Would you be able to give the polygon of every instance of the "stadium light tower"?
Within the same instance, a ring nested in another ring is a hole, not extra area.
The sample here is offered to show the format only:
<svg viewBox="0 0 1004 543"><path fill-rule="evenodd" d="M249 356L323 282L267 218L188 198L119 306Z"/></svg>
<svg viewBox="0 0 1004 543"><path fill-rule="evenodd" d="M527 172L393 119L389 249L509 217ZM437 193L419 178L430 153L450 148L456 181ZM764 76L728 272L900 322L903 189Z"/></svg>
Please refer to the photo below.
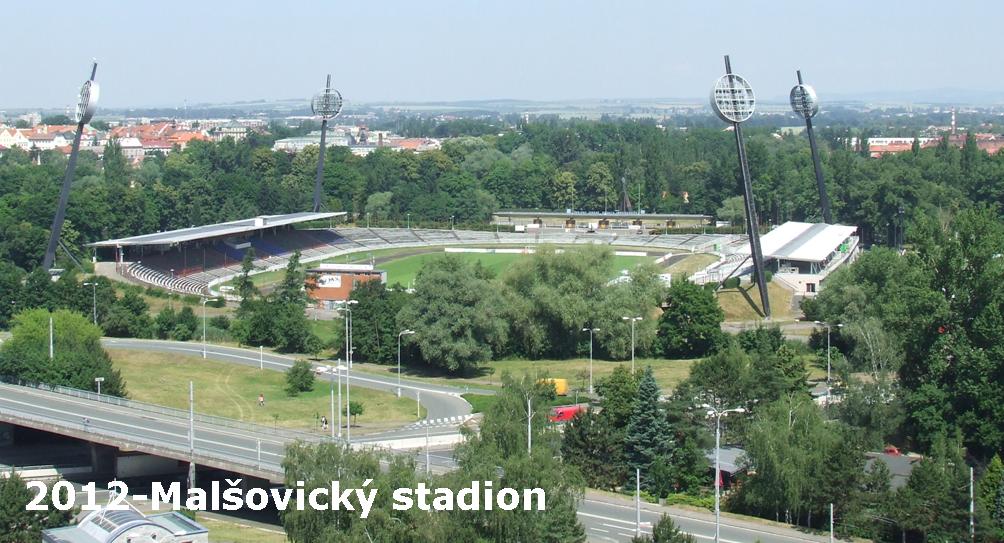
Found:
<svg viewBox="0 0 1004 543"><path fill-rule="evenodd" d="M319 212L321 204L321 192L324 160L326 148L325 141L328 120L334 118L340 113L343 102L341 94L336 90L331 88L331 75L328 73L325 88L314 96L311 102L311 107L313 114L321 117L321 132L320 147L313 199L313 212Z"/></svg>
<svg viewBox="0 0 1004 543"><path fill-rule="evenodd" d="M813 162L823 219L825 223L832 224L832 218L829 201L825 185L816 141L812 123L812 119L819 111L817 95L813 87L804 84L800 70L796 70L798 84L790 90L790 103L794 112L805 120Z"/></svg>
<svg viewBox="0 0 1004 543"><path fill-rule="evenodd" d="M763 260L758 230L758 224L751 184L750 173L741 130L741 123L749 119L755 111L755 96L752 88L748 82L740 76L732 73L729 56L725 55L726 74L716 81L711 91L710 102L715 113L724 121L732 125L735 135L743 183L747 228L755 275L765 317L769 319L771 314L766 285L764 279Z"/></svg>
<svg viewBox="0 0 1004 543"><path fill-rule="evenodd" d="M51 226L50 237L43 261L43 268L49 271L52 267L55 259L55 252L60 240L61 230L64 221L70 188L74 176L80 143L84 127L92 118L98 102L100 91L98 83L94 80L98 63L94 60L90 77L81 87L75 112L77 127L59 198L57 209Z"/></svg>

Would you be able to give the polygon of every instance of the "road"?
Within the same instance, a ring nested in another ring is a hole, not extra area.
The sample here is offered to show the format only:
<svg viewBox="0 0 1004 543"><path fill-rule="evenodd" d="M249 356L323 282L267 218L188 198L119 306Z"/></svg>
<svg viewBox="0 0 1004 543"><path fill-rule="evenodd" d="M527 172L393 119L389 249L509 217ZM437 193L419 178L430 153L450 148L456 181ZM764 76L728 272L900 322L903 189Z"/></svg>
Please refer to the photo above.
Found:
<svg viewBox="0 0 1004 543"><path fill-rule="evenodd" d="M600 542L629 542L636 532L636 508L633 500L626 498L588 490L578 509L578 518L585 528L589 541ZM724 543L751 543L757 541L764 543L782 543L827 542L828 538L804 533L791 528L750 520L736 519L723 515L720 531L720 541ZM714 515L710 512L700 512L672 507L663 507L653 504L643 503L641 507L642 533L651 533L652 525L665 513L672 517L680 529L691 534L699 541L714 541Z"/></svg>

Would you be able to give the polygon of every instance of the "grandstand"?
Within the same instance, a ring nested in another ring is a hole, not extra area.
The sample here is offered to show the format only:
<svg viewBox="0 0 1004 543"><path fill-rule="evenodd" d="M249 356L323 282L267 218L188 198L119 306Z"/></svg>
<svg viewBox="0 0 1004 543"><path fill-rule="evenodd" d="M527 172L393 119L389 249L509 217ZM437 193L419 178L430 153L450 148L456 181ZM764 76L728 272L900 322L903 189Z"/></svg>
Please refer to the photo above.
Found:
<svg viewBox="0 0 1004 543"><path fill-rule="evenodd" d="M98 262L98 273L187 294L220 296L216 286L239 275L245 251L254 248L256 273L282 269L295 251L300 251L302 263L314 262L352 253L392 248L415 248L460 245L526 245L547 243L560 245L597 244L692 252L718 252L722 246L737 241L738 236L695 234L658 235L548 231L526 233L452 230L342 227L335 228L293 229L295 224L333 218L344 213L300 213L289 215L271 216L93 243L101 257L113 256L110 262Z"/></svg>

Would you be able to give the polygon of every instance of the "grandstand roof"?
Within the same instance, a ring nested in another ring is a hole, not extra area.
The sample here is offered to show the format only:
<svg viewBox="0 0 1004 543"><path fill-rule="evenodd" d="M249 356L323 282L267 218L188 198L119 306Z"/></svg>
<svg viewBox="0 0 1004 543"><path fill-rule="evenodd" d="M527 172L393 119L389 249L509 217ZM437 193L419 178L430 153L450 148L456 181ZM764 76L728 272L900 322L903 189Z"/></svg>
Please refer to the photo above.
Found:
<svg viewBox="0 0 1004 543"><path fill-rule="evenodd" d="M568 212L556 211L501 210L494 213L495 216L512 217L555 217L588 218L633 220L641 220L645 219L654 220L699 219L711 219L712 215L688 214L670 214L623 212L603 212L574 211Z"/></svg>
<svg viewBox="0 0 1004 543"><path fill-rule="evenodd" d="M826 260L846 239L854 234L857 228L853 226L833 225L818 223L786 222L760 237L763 257L806 262L818 262ZM748 254L749 246L741 248L738 252Z"/></svg>
<svg viewBox="0 0 1004 543"><path fill-rule="evenodd" d="M345 212L302 212L282 215L265 215L242 220L200 226L176 230L96 242L88 245L96 247L118 247L129 246L170 245L201 239L231 236L269 228L317 220L321 220L346 215Z"/></svg>

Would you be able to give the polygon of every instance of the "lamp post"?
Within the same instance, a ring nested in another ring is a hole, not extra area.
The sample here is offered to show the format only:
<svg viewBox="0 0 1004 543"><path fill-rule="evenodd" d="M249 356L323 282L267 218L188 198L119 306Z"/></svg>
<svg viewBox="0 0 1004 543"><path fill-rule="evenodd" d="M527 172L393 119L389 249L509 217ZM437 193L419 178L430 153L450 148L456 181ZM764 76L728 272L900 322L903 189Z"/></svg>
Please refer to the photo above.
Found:
<svg viewBox="0 0 1004 543"><path fill-rule="evenodd" d="M327 367L329 374L330 404L330 413L329 426L331 430L331 438L334 439L335 435L335 411L334 372L338 370L329 365Z"/></svg>
<svg viewBox="0 0 1004 543"><path fill-rule="evenodd" d="M831 327L834 326L829 323L820 321L814 321L815 325L825 326L827 333L827 379L826 402L827 407L830 405L831 397ZM834 325L839 328L844 327L842 323Z"/></svg>
<svg viewBox="0 0 1004 543"><path fill-rule="evenodd" d="M96 305L96 291L97 281L87 282L83 283L84 286L92 286L92 312L93 324L97 326Z"/></svg>
<svg viewBox="0 0 1004 543"><path fill-rule="evenodd" d="M631 327L631 372L634 373L635 371L635 322L642 320L642 317L628 317L626 316L621 318L626 321L630 321Z"/></svg>
<svg viewBox="0 0 1004 543"><path fill-rule="evenodd" d="M352 340L351 305L359 304L357 300L347 300L340 302L341 307L338 309L346 311L346 382L345 386L346 390L346 439L347 443L351 444L351 412L350 389L350 373L352 361L352 355L353 351Z"/></svg>
<svg viewBox="0 0 1004 543"><path fill-rule="evenodd" d="M601 330L598 328L583 328L582 330L583 332L588 331L590 336L589 361L589 389L588 387L589 394L593 394L594 390L593 385L593 337L594 333Z"/></svg>
<svg viewBox="0 0 1004 543"><path fill-rule="evenodd" d="M716 421L715 442L715 535L714 542L719 543L720 521L720 492L721 482L720 459L720 426L721 418L726 416L730 413L742 414L747 410L741 407L730 409L720 409L707 404L702 404L700 407L707 410L707 417L715 417Z"/></svg>
<svg viewBox="0 0 1004 543"><path fill-rule="evenodd" d="M406 214L407 216L407 227L410 231L410 217L411 213L410 212Z"/></svg>
<svg viewBox="0 0 1004 543"><path fill-rule="evenodd" d="M328 120L338 115L342 108L343 100L341 94L331 87L331 74L327 75L325 88L313 97L311 101L311 107L313 114L321 117L321 130L320 149L314 187L312 212L320 212L321 204L323 170L326 151L325 140Z"/></svg>
<svg viewBox="0 0 1004 543"><path fill-rule="evenodd" d="M401 382L401 342L402 336L415 334L414 330L406 329L399 332L398 337L398 355L397 360L398 364L397 373L397 395L400 399L402 393Z"/></svg>
<svg viewBox="0 0 1004 543"><path fill-rule="evenodd" d="M97 386L97 393L100 397L101 393L101 383L104 382L105 378L103 377L95 377L94 380Z"/></svg>
<svg viewBox="0 0 1004 543"><path fill-rule="evenodd" d="M217 299L203 298L201 301L202 308L203 324L203 336L202 341L203 345L202 354L202 358L205 359L207 358L207 323L206 308L206 304L211 301L215 301Z"/></svg>
<svg viewBox="0 0 1004 543"><path fill-rule="evenodd" d="M454 228L454 224L455 216L451 215L450 220L450 229L453 230Z"/></svg>

